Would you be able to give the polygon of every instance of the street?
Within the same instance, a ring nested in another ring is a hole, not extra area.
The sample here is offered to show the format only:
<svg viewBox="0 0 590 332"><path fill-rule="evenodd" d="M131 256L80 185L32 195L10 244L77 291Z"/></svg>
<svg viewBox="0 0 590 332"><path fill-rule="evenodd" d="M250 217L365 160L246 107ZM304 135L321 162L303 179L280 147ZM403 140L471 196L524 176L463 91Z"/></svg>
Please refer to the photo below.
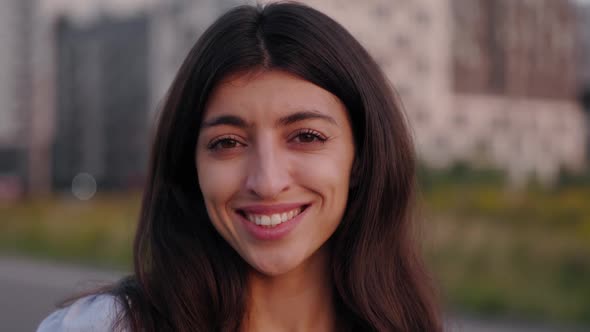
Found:
<svg viewBox="0 0 590 332"><path fill-rule="evenodd" d="M91 289L107 282L115 281L124 274L113 272L106 272L90 268L66 265L49 262L32 261L11 257L0 257L0 331L13 332L35 331L42 319L55 309L58 302L81 291Z"/></svg>

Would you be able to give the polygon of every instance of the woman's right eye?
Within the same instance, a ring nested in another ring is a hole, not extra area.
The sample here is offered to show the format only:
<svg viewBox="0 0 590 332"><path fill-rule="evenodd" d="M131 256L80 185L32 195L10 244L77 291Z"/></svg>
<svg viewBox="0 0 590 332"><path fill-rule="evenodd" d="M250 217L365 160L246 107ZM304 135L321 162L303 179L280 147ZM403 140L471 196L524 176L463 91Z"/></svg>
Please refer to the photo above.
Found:
<svg viewBox="0 0 590 332"><path fill-rule="evenodd" d="M210 150L215 151L233 149L241 146L245 146L244 144L240 142L236 139L231 137L222 137L217 139L216 139L209 143L207 147Z"/></svg>

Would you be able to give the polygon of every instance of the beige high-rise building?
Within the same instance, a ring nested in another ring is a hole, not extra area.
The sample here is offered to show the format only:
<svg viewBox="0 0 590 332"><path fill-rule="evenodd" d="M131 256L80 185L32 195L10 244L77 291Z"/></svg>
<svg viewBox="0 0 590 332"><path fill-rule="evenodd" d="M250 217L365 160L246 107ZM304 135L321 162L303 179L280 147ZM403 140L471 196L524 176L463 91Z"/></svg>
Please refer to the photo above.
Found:
<svg viewBox="0 0 590 332"><path fill-rule="evenodd" d="M442 166L451 162L453 157L438 146L447 145L449 139L446 129L446 123L451 111L451 61L450 8L446 0L379 0L357 1L322 0L308 0L304 2L328 14L346 27L371 53L395 87L400 96L414 129L414 137L422 158L429 163Z"/></svg>
<svg viewBox="0 0 590 332"><path fill-rule="evenodd" d="M305 0L304 2L330 15L346 27L372 53L400 94L412 126L420 158L430 166L443 167L462 161L478 166L489 166L506 169L515 181L522 182L532 175L548 183L563 169L579 169L585 161L584 144L585 131L583 114L575 99L575 82L573 26L574 20L570 3L566 1L484 0Z"/></svg>
<svg viewBox="0 0 590 332"><path fill-rule="evenodd" d="M150 65L151 71L150 88L152 94L149 108L155 112L158 108L173 79L189 51L199 37L214 20L230 7L243 3L239 0L152 0L153 4L150 9L152 18L150 29L151 46L150 53Z"/></svg>

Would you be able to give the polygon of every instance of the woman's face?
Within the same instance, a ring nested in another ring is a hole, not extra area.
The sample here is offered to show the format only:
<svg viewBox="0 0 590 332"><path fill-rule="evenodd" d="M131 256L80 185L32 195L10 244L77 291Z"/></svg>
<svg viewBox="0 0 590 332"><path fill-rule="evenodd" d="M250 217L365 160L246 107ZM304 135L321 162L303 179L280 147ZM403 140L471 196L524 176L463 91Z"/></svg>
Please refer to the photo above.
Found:
<svg viewBox="0 0 590 332"><path fill-rule="evenodd" d="M343 217L349 188L349 181L354 155L353 136L345 107L335 95L311 83L282 71L259 71L231 76L218 86L210 98L203 119L197 145L196 160L199 182L209 216L215 228L224 238L254 269L266 275L275 276L288 272L310 260L334 232Z"/></svg>

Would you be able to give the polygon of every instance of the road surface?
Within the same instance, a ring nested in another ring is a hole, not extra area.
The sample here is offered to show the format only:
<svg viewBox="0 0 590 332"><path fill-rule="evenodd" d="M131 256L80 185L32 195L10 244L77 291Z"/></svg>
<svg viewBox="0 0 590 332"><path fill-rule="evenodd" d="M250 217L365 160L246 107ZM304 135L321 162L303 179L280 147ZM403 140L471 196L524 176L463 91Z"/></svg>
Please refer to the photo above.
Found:
<svg viewBox="0 0 590 332"><path fill-rule="evenodd" d="M98 286L102 283L115 281L123 275L123 273L107 272L89 268L46 262L33 261L11 257L0 257L0 331L13 332L20 332L35 331L40 321L55 309L56 303L78 292Z"/></svg>

